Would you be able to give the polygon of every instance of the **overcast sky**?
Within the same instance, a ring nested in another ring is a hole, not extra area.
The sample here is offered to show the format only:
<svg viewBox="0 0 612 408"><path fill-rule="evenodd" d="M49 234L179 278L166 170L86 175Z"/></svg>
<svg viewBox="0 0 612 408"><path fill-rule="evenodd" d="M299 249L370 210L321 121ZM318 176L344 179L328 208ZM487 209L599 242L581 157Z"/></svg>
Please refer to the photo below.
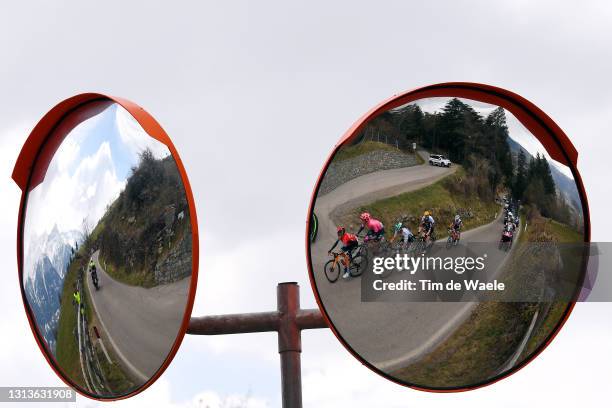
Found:
<svg viewBox="0 0 612 408"><path fill-rule="evenodd" d="M354 121L378 103L399 92L427 84L456 80L482 82L510 89L537 104L564 129L579 150L578 166L588 190L594 240L607 240L612 223L608 210L611 194L608 172L612 115L609 78L612 67L612 5L606 2L512 1L375 2L342 1L326 2L244 1L211 3L125 2L4 2L0 10L0 171L4 175L0 187L0 268L6 278L0 286L0 362L0 386L60 385L31 336L20 299L15 253L15 237L20 191L9 178L20 147L38 119L59 101L80 92L99 91L131 99L153 114L171 136L186 166L195 195L201 241L200 270L194 315L274 310L276 283L283 281L300 282L303 308L316 306L307 277L304 240L308 203L320 169L333 146ZM580 304L559 335L540 357L512 377L478 391L456 394L433 394L416 391L387 382L355 361L327 329L303 332L303 391L305 406L473 407L534 405L564 407L598 405L609 396L612 324L610 304ZM280 377L276 337L271 333L208 338L187 336L172 365L155 385L139 396L117 405L138 406L162 405L191 406L201 400L214 404L229 398L248 399L250 406L279 406ZM79 397L79 406L96 405Z"/></svg>

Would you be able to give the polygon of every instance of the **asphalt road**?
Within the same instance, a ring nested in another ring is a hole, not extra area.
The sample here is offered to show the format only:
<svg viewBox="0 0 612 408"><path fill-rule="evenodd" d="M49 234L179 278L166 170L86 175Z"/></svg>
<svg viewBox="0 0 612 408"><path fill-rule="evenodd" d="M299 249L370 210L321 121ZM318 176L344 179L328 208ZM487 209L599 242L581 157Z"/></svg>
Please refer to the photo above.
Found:
<svg viewBox="0 0 612 408"><path fill-rule="evenodd" d="M123 367L127 369L136 382L145 382L160 368L177 336L184 313L191 278L186 278L174 283L148 288L126 285L111 278L105 271L98 258L99 250L91 256L96 265L100 284L100 288L97 292L88 273L86 281L95 311L102 326L101 336L119 358Z"/></svg>
<svg viewBox="0 0 612 408"><path fill-rule="evenodd" d="M466 318L477 302L420 302L416 299L408 302L361 302L361 278L341 279L333 284L328 282L323 271L324 263L330 259L327 252L335 240L337 230L331 218L335 212L367 204L380 199L423 188L450 174L455 168L440 168L425 165L375 172L352 180L316 200L315 211L319 220L319 237L311 246L312 262L317 288L328 315L339 333L356 352L379 369L388 372L404 367L425 354L447 337ZM502 229L501 214L497 219L486 225L462 233L461 242L498 242ZM500 251L493 251L488 261L492 265L501 263L506 254ZM436 251L446 251L442 242L434 246L430 255L441 255ZM394 272L387 281L399 280L406 277Z"/></svg>

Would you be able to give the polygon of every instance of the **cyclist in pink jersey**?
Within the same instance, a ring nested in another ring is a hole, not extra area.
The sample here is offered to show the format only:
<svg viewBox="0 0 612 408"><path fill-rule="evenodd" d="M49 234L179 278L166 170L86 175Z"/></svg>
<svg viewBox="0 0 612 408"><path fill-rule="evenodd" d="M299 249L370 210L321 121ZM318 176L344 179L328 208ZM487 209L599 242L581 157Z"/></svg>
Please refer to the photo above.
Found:
<svg viewBox="0 0 612 408"><path fill-rule="evenodd" d="M364 211L360 216L362 223L361 227L357 233L358 235L365 227L368 230L365 236L369 239L379 240L384 237L384 225L378 220L374 218L368 213Z"/></svg>

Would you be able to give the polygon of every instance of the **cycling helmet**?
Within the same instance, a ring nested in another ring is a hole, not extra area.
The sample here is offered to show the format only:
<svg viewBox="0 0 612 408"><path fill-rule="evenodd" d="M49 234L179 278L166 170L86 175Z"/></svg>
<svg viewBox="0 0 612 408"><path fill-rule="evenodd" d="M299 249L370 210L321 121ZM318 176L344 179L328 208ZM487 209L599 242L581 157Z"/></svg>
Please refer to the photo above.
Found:
<svg viewBox="0 0 612 408"><path fill-rule="evenodd" d="M424 216L429 216L430 214L430 212L429 211L425 211L424 214Z"/></svg>
<svg viewBox="0 0 612 408"><path fill-rule="evenodd" d="M459 221L460 220L460 216L458 215L455 216L455 221Z"/></svg>
<svg viewBox="0 0 612 408"><path fill-rule="evenodd" d="M399 222L394 225L394 228L396 232L400 231L400 229L401 229L403 225L402 222Z"/></svg>
<svg viewBox="0 0 612 408"><path fill-rule="evenodd" d="M360 219L363 221L369 221L371 219L371 215L369 213L365 212L360 215Z"/></svg>
<svg viewBox="0 0 612 408"><path fill-rule="evenodd" d="M343 234L344 234L346 230L345 227L341 226L339 226L338 225L337 230L338 235Z"/></svg>

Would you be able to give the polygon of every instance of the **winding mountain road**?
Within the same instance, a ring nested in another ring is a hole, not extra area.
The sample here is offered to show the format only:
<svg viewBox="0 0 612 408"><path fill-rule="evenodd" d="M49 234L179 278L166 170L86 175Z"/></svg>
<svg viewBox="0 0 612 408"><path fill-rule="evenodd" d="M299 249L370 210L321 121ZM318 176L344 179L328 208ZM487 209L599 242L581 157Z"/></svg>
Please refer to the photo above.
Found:
<svg viewBox="0 0 612 408"><path fill-rule="evenodd" d="M330 259L327 252L335 240L336 228L332 220L335 214L385 198L423 188L451 174L457 167L446 168L434 167L425 164L411 167L374 172L357 178L316 199L314 210L319 219L319 238L311 246L311 258L317 289L327 312L338 332L357 353L379 369L388 372L404 367L425 354L450 335L457 326L468 317L477 302L420 302L416 299L402 302L361 302L361 278L342 279L332 284L328 282L323 273L324 263ZM502 228L501 214L490 223L462 233L461 242L498 242ZM493 265L501 265L507 254L500 251L493 251L488 262ZM445 251L444 245L436 244L429 256L443 255L440 251ZM385 281L393 281L406 277L399 273L394 273Z"/></svg>
<svg viewBox="0 0 612 408"><path fill-rule="evenodd" d="M147 288L124 284L113 279L105 271L99 260L99 251L95 251L92 256L99 277L100 289L96 291L90 276L86 279L94 310L103 328L101 335L121 361L121 365L127 370L136 381L146 382L160 368L177 336L184 313L190 282L189 277L174 283Z"/></svg>

